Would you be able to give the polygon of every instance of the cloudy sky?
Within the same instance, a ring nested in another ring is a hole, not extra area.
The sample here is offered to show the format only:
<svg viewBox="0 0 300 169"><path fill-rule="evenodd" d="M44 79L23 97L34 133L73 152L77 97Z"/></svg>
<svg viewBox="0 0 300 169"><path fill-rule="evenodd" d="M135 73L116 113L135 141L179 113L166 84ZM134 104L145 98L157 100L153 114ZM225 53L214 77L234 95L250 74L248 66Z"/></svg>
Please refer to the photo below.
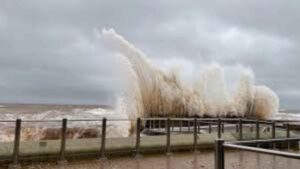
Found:
<svg viewBox="0 0 300 169"><path fill-rule="evenodd" d="M166 1L140 1L90 0L86 1L72 0L0 0L0 102L28 102L51 103L100 104L107 104L112 103L115 97L118 80L115 75L118 65L112 55L106 51L95 35L94 29L113 28L147 54L155 62L170 60L183 60L188 63L199 63L215 61L225 66L240 63L251 67L255 73L258 84L265 84L277 92L280 97L282 108L300 108L300 78L298 72L300 65L300 31L299 27L300 13L300 1L284 1L280 0L264 1L257 0L247 1L234 0L218 1L211 0L197 4L193 1L172 0Z"/></svg>

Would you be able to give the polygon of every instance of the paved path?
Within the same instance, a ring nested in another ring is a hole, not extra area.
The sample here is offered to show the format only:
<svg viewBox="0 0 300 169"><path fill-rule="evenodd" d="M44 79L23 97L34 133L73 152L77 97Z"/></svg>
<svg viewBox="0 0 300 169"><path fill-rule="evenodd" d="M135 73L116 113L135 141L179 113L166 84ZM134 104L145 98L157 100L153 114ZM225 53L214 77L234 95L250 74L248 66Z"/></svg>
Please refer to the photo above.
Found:
<svg viewBox="0 0 300 169"><path fill-rule="evenodd" d="M20 147L20 155L23 157L45 157L56 156L59 154L60 144L60 140L48 140L46 141L29 141L21 142ZM67 140L66 145L66 149L67 155L74 154L90 153L94 154L99 152L100 148L100 138L95 138L91 139L81 139ZM124 138L106 138L106 151L108 154L133 153L135 148L135 137L128 137ZM151 152L155 152L165 150L166 140L166 136L162 135L158 136L141 136L141 149L142 153ZM171 135L171 146L172 151L184 150L188 150L192 149L193 145L193 134L177 134L175 135ZM212 149L214 146L214 142L217 137L215 132L211 134L205 133L207 134L198 134L198 149ZM13 143L0 143L0 160L7 160L11 159L13 147ZM226 133L222 133L222 137L226 140L235 140L238 138L238 134L234 132L230 132ZM255 133L245 132L243 137L247 140L255 138ZM276 137L285 137L285 131L279 129L276 133ZM265 138L271 138L271 132L266 133L259 134Z"/></svg>

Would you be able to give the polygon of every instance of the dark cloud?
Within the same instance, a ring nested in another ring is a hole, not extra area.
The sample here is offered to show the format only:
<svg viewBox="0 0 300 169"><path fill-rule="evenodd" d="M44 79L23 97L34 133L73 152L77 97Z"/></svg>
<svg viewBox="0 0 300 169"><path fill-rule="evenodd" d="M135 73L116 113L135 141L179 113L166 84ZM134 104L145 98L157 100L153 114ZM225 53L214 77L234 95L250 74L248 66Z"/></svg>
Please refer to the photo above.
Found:
<svg viewBox="0 0 300 169"><path fill-rule="evenodd" d="M300 2L296 1L287 2L276 0L271 2L253 1L236 1L238 0L200 2L175 0L154 2L150 1L92 1L66 1L40 1L36 0L28 1L14 1L2 0L0 6L0 102L29 102L107 104L112 103L119 87L119 80L116 71L118 64L114 57L103 47L93 32L94 28L112 27L147 54L152 60L159 61L174 57L181 58L196 63L216 61L224 65L231 65L239 63L252 67L256 75L258 83L267 85L274 89L281 97L283 107L299 107L297 103L300 99L298 69L300 65L299 36L299 13Z"/></svg>

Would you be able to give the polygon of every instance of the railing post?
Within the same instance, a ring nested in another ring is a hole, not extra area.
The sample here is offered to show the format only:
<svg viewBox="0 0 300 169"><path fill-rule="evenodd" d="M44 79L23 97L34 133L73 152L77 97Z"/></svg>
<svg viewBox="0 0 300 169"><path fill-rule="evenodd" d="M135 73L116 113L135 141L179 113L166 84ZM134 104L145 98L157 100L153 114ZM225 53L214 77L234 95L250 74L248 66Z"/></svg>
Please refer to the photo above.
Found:
<svg viewBox="0 0 300 169"><path fill-rule="evenodd" d="M167 128L166 126L167 130L166 137L167 135L166 142L166 154L169 155L171 154L170 141L170 128L171 120L169 117L167 120Z"/></svg>
<svg viewBox="0 0 300 169"><path fill-rule="evenodd" d="M168 128L167 124L167 120L164 120L164 126L166 134L167 132L167 126Z"/></svg>
<svg viewBox="0 0 300 169"><path fill-rule="evenodd" d="M194 152L197 152L197 120L198 119L194 118L194 131L193 136L194 140L193 144L194 148Z"/></svg>
<svg viewBox="0 0 300 169"><path fill-rule="evenodd" d="M179 122L180 123L179 130L181 133L182 131L182 123L183 123L181 119Z"/></svg>
<svg viewBox="0 0 300 169"><path fill-rule="evenodd" d="M172 120L171 123L171 128L173 132L174 130L174 128L175 120Z"/></svg>
<svg viewBox="0 0 300 169"><path fill-rule="evenodd" d="M239 131L239 125L238 124L234 125L236 126L236 133L240 132Z"/></svg>
<svg viewBox="0 0 300 169"><path fill-rule="evenodd" d="M210 121L209 123L209 127L208 125L209 129L209 133L210 135L212 131L212 127Z"/></svg>
<svg viewBox="0 0 300 169"><path fill-rule="evenodd" d="M286 123L286 137L289 138L290 138L290 127L289 123ZM289 151L291 147L290 141L287 141L287 147Z"/></svg>
<svg viewBox="0 0 300 169"><path fill-rule="evenodd" d="M136 157L140 157L141 156L140 153L140 137L141 123L141 119L139 118L137 118L136 127Z"/></svg>
<svg viewBox="0 0 300 169"><path fill-rule="evenodd" d="M225 168L224 165L225 164L224 159L225 161L224 156L224 149L223 145L224 141L223 139L217 139L215 142L215 169L223 169Z"/></svg>
<svg viewBox="0 0 300 169"><path fill-rule="evenodd" d="M217 128L218 132L217 132L219 140L221 137L221 119L219 117L218 122L218 127Z"/></svg>
<svg viewBox="0 0 300 169"><path fill-rule="evenodd" d="M158 122L158 126L160 132L161 130L161 120L159 118Z"/></svg>
<svg viewBox="0 0 300 169"><path fill-rule="evenodd" d="M276 125L275 121L272 121L272 139L275 139L276 137ZM272 144L274 150L276 147L276 143L274 142Z"/></svg>
<svg viewBox="0 0 300 169"><path fill-rule="evenodd" d="M62 121L61 137L61 144L60 151L60 155L59 159L58 164L65 164L67 162L65 158L66 141L67 123L67 119L65 117Z"/></svg>
<svg viewBox="0 0 300 169"><path fill-rule="evenodd" d="M242 140L243 138L243 120L241 119L239 119L239 140Z"/></svg>
<svg viewBox="0 0 300 169"><path fill-rule="evenodd" d="M14 142L14 146L13 153L12 162L9 166L9 169L18 169L20 168L19 159L19 149L20 145L21 131L21 119L17 119L16 122L15 133Z"/></svg>
<svg viewBox="0 0 300 169"><path fill-rule="evenodd" d="M200 134L201 128L201 121L199 122L197 122L198 133Z"/></svg>
<svg viewBox="0 0 300 169"><path fill-rule="evenodd" d="M222 133L224 133L225 129L225 125L226 124L222 123L221 128L222 129Z"/></svg>
<svg viewBox="0 0 300 169"><path fill-rule="evenodd" d="M260 138L260 129L259 120L256 120L256 139L259 140Z"/></svg>
<svg viewBox="0 0 300 169"><path fill-rule="evenodd" d="M106 137L106 126L107 120L108 119L104 118L102 120L102 125L101 138L101 142L100 157L101 159L105 159L106 157L105 158L105 153Z"/></svg>

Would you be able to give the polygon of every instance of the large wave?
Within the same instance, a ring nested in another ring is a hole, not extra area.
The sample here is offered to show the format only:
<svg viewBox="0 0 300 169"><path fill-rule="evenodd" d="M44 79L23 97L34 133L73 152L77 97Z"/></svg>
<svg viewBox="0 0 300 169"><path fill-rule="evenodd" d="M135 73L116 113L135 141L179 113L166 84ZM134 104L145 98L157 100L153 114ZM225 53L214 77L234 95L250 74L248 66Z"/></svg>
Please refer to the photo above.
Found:
<svg viewBox="0 0 300 169"><path fill-rule="evenodd" d="M226 117L230 116L247 117L253 117L265 119L269 117L274 113L278 112L279 106L279 100L277 95L272 90L265 86L256 86L254 83L254 75L251 69L241 65L235 66L234 72L238 74L237 79L229 85L226 82L224 68L216 63L206 65L200 68L200 73L194 76L192 85L188 85L179 77L178 70L174 70L164 71L149 61L147 56L140 50L126 40L112 29L103 29L100 33L101 39L123 59L123 62L127 69L126 73L130 83L131 84L127 92L123 106L125 105L129 118L161 116L176 117L198 116L199 117L207 116L212 117Z"/></svg>

